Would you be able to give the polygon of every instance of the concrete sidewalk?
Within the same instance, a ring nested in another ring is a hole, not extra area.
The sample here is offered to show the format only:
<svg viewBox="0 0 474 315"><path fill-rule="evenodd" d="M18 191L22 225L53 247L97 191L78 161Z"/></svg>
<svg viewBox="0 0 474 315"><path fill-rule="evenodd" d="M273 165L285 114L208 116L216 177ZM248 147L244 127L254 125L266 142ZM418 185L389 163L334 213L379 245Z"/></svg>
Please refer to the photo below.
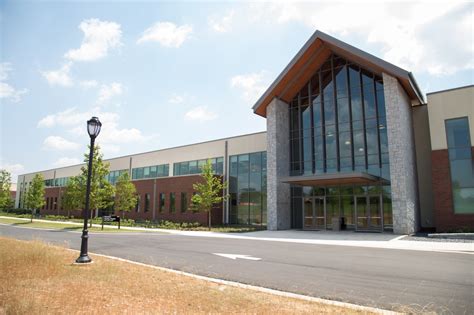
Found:
<svg viewBox="0 0 474 315"><path fill-rule="evenodd" d="M188 231L134 227L121 227L121 229L128 230L168 233L168 234L198 237L224 238L293 243L360 247L423 251L450 252L470 254L474 254L474 242L463 243L402 240L406 235L398 235L391 233L368 233L345 231L336 232L328 231L308 231L294 230L272 231L265 230L261 231L242 233L225 233L201 231ZM50 223L82 225L81 223L66 221L52 221L48 220L34 219L33 222L45 222ZM0 218L20 219L29 221L31 219L0 216ZM104 229L117 229L117 226L108 226L104 225ZM94 227L102 227L98 224L93 224Z"/></svg>

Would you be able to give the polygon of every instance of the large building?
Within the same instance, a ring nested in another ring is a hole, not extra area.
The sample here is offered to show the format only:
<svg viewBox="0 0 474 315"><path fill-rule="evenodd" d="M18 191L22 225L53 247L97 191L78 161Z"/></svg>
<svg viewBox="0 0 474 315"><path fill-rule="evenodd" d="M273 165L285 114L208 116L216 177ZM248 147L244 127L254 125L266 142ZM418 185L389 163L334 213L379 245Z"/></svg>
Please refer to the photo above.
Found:
<svg viewBox="0 0 474 315"><path fill-rule="evenodd" d="M199 167L206 158L213 158L216 172L229 182L229 200L213 213L213 222L235 224L265 224L271 230L295 228L313 230L342 228L357 231L390 231L407 235L421 229L445 231L467 228L474 229L474 150L472 146L474 113L474 86L429 93L427 102L411 73L323 33L317 30L252 108L255 113L267 119L267 133L254 134L112 159L109 179L112 183L121 172L129 171L142 198L131 218L205 221L204 217L186 210L192 190L192 183L198 180ZM68 177L78 174L80 165L42 172L48 185L63 186ZM60 187L49 187L47 191L47 211L59 211ZM34 173L18 176L19 191L16 205L21 206L22 195Z"/></svg>

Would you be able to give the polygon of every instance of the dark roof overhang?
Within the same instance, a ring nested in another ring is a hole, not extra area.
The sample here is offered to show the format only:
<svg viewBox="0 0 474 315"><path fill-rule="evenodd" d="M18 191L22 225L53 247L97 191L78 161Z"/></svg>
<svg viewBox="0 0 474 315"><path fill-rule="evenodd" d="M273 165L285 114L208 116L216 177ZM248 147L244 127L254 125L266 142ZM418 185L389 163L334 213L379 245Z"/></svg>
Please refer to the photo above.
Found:
<svg viewBox="0 0 474 315"><path fill-rule="evenodd" d="M316 31L258 100L253 107L253 112L266 118L266 108L275 97L289 103L294 96L333 52L338 55L359 64L363 67L381 76L384 72L398 79L400 83L413 103L417 105L425 103L424 97L412 73L407 71L335 38L328 35L320 31Z"/></svg>
<svg viewBox="0 0 474 315"><path fill-rule="evenodd" d="M351 173L339 173L331 174L313 175L291 176L283 178L280 182L303 186L318 186L335 185L364 184L370 184L381 183L386 184L390 182L380 177L376 176L363 172L355 172Z"/></svg>

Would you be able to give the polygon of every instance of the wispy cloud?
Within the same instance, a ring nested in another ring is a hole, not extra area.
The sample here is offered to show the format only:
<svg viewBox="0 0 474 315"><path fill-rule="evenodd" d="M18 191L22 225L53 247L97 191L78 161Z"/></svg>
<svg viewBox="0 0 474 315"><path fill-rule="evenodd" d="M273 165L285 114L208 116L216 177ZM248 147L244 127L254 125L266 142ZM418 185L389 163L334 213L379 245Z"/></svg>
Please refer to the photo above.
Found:
<svg viewBox="0 0 474 315"><path fill-rule="evenodd" d="M217 114L209 110L208 110L206 106L199 106L197 107L192 109L185 113L184 119L188 121L197 121L201 122L210 121L215 119L219 116Z"/></svg>
<svg viewBox="0 0 474 315"><path fill-rule="evenodd" d="M73 165L80 164L82 161L77 158L63 157L61 157L53 163L53 166L56 167L61 167Z"/></svg>
<svg viewBox="0 0 474 315"><path fill-rule="evenodd" d="M262 71L257 73L252 73L237 75L231 78L230 82L231 86L238 89L242 92L242 96L245 101L249 103L256 102L258 98L262 95L268 85L268 75L266 71Z"/></svg>
<svg viewBox="0 0 474 315"><path fill-rule="evenodd" d="M10 84L2 81L8 80L9 76L9 72L13 71L10 63L5 62L0 64L0 99L6 99L16 103L20 102L22 95L28 93L28 89L17 89Z"/></svg>
<svg viewBox="0 0 474 315"><path fill-rule="evenodd" d="M67 140L62 137L58 136L49 136L44 140L43 145L43 149L48 150L67 151L72 150L76 150L80 148L80 144Z"/></svg>
<svg viewBox="0 0 474 315"><path fill-rule="evenodd" d="M70 70L72 66L72 62L66 62L61 68L57 70L43 71L41 72L42 76L46 79L49 84L53 86L56 85L65 87L69 87L73 85L73 80L70 75Z"/></svg>
<svg viewBox="0 0 474 315"><path fill-rule="evenodd" d="M105 57L111 49L116 48L122 45L121 38L122 36L121 25L115 22L103 21L96 19L88 19L80 22L79 29L85 34L81 46L77 49L70 49L64 56L65 58L74 61L94 61Z"/></svg>
<svg viewBox="0 0 474 315"><path fill-rule="evenodd" d="M114 82L110 84L103 84L100 89L99 93L98 102L100 104L104 103L108 101L115 96L121 95L123 92L123 88L122 84L117 82Z"/></svg>
<svg viewBox="0 0 474 315"><path fill-rule="evenodd" d="M233 9L226 14L222 16L217 17L215 16L209 18L208 20L208 24L211 28L213 30L219 33L225 33L231 30L232 26L232 24L235 12Z"/></svg>
<svg viewBox="0 0 474 315"><path fill-rule="evenodd" d="M163 47L170 47L177 48L181 46L189 37L193 30L190 25L186 25L177 26L176 24L169 22L157 22L152 26L146 29L143 33L141 37L137 40L137 44L151 41L160 43Z"/></svg>

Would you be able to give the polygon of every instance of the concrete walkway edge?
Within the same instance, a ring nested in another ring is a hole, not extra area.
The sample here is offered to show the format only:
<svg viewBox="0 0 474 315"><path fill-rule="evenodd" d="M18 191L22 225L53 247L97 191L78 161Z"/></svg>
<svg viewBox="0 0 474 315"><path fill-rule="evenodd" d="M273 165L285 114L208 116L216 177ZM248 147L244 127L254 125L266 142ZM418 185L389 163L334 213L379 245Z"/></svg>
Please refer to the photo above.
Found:
<svg viewBox="0 0 474 315"><path fill-rule="evenodd" d="M187 231L164 229L133 227L121 227L121 229L138 231L157 232L194 237L228 238L263 241L323 245L342 246L361 247L391 249L404 250L427 251L449 253L474 254L474 243L437 242L419 241L403 240L404 235L396 236L389 240L376 241L370 240L345 240L317 239L318 234L313 234L311 238L293 238L295 231L265 231L266 234L258 235L259 232L252 232L238 235L229 233L225 233L202 231ZM57 221L34 219L33 222L39 222L63 224L84 225L81 223L66 221ZM29 221L31 219L4 216L0 216L0 218L25 220ZM108 226L104 225L104 229L117 229L117 226ZM93 224L94 227L101 227L101 224Z"/></svg>

